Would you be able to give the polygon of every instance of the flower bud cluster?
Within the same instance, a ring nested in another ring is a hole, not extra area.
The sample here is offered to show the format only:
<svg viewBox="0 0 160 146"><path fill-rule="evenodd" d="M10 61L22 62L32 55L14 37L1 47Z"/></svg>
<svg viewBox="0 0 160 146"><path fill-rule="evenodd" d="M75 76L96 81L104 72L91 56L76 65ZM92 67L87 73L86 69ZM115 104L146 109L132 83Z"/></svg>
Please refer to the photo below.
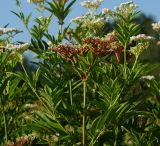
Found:
<svg viewBox="0 0 160 146"><path fill-rule="evenodd" d="M149 43L148 42L144 42L142 43L138 43L135 47L131 47L130 52L137 58L140 56L143 51L149 47Z"/></svg>
<svg viewBox="0 0 160 146"><path fill-rule="evenodd" d="M91 2L90 0L86 0L82 2L81 1L81 5L86 8L89 9L96 9L100 6L103 1L104 0L94 0Z"/></svg>
<svg viewBox="0 0 160 146"><path fill-rule="evenodd" d="M72 128L72 126L67 124L66 126L65 124L65 128L68 132L73 133L74 133L75 130L73 126Z"/></svg>
<svg viewBox="0 0 160 146"><path fill-rule="evenodd" d="M109 53L108 43L109 42L102 39L97 37L98 38L94 37L90 37L86 38L83 40L84 44L85 47L88 48L89 51L90 46L91 46L95 55L105 55Z"/></svg>
<svg viewBox="0 0 160 146"><path fill-rule="evenodd" d="M153 23L152 26L155 31L160 32L160 22L156 23Z"/></svg>
<svg viewBox="0 0 160 146"><path fill-rule="evenodd" d="M25 140L25 142L32 141L36 138L31 134L27 135L25 135L17 138L16 141L16 142L20 142L20 141L24 142Z"/></svg>
<svg viewBox="0 0 160 146"><path fill-rule="evenodd" d="M16 138L16 143L15 143L11 141L7 142L9 143L8 146L16 146L14 145L18 146L29 145L31 145L32 141L36 138L31 134L27 135L26 135L19 137Z"/></svg>
<svg viewBox="0 0 160 146"><path fill-rule="evenodd" d="M76 62L73 62L74 58L77 58L78 56L81 52L81 50L75 45L61 45L63 44L59 45L55 46L57 47L49 48L50 51L57 52L59 54L60 54L61 57L66 59L74 64Z"/></svg>
<svg viewBox="0 0 160 146"><path fill-rule="evenodd" d="M87 38L84 40L86 47L90 47L88 46L91 45L93 49L93 52L95 56L105 56L111 53L112 52L114 52L117 62L120 63L121 55L123 51L123 47L120 42L119 42L115 32L114 31L110 33L109 33L103 38Z"/></svg>
<svg viewBox="0 0 160 146"><path fill-rule="evenodd" d="M95 37L88 37L82 40L82 46L72 45L59 45L55 47L50 47L49 50L55 52L57 52L62 57L66 59L74 64L79 60L79 56L84 56L90 50L92 50L93 54L95 57L100 56L104 56L108 55L112 52L114 52L116 56L117 61L119 62L121 56L120 56L123 50L123 48L121 44L118 40L116 35L115 32L111 32L103 38Z"/></svg>
<svg viewBox="0 0 160 146"><path fill-rule="evenodd" d="M109 52L117 50L122 47L121 46L121 45L118 40L116 36L115 32L112 32L110 33L103 38L97 38L92 37L84 39L84 43L87 45L91 45L93 49L94 53L94 54L99 55L107 55Z"/></svg>
<svg viewBox="0 0 160 146"><path fill-rule="evenodd" d="M0 28L0 35L7 34L7 33L11 33L15 32L16 33L21 32L21 31L14 28Z"/></svg>

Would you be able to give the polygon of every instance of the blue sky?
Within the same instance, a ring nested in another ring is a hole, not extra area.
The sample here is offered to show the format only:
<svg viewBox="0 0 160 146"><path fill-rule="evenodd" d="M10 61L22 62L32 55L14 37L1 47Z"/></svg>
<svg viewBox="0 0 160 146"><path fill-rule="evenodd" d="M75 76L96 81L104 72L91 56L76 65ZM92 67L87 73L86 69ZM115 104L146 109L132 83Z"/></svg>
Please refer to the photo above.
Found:
<svg viewBox="0 0 160 146"><path fill-rule="evenodd" d="M23 34L19 34L16 38L16 40L25 41L29 41L30 39L30 37L20 21L15 15L10 12L10 10L17 11L18 11L17 6L16 8L15 1L17 0L1 0L0 9L0 27L1 27L9 23L10 23L9 27L12 27L17 28L23 30ZM133 0L139 7L140 10L148 15L150 15L154 16L157 21L160 21L160 0ZM83 0L77 0L77 1L72 9L72 13L69 16L66 21L66 23L72 18L74 18L80 15L85 13L85 9L80 6L80 2ZM42 14L35 13L35 5L27 3L27 0L21 0L22 6L22 10L23 10L25 14L30 14L28 13L33 12L33 19L36 15L37 16ZM101 8L107 8L105 7L112 9L115 7L113 6L118 6L120 3L125 2L127 1L125 0L104 0L104 1L101 6ZM56 24L57 20L55 20L50 28L53 33L57 32L58 27L57 26ZM32 23L31 24L32 26Z"/></svg>

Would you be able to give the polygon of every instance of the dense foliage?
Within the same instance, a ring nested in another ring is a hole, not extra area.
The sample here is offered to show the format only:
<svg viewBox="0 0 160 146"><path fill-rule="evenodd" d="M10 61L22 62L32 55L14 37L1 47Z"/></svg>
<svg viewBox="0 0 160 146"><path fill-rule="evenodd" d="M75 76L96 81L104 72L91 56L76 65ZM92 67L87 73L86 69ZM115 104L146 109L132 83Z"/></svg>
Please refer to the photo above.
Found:
<svg viewBox="0 0 160 146"><path fill-rule="evenodd" d="M154 64L144 62L140 57L147 48L152 47L150 44L155 44L159 45L159 39L140 33L143 26L136 23L136 19L140 13L137 9L137 5L132 2L123 3L119 6L112 10L105 8L101 12L97 11L103 0L84 1L81 5L87 9L87 13L72 20L68 25L64 25L65 19L69 14L76 0L54 0L50 1L40 0L29 0L30 3L36 4L37 9L40 13L49 12L50 16L42 16L35 19L32 28L30 25L31 14L27 16L22 12L13 12L22 22L28 31L32 38L30 43L12 43L12 37L22 31L6 26L0 29L0 70L0 144L8 146L40 145L59 146L129 146L158 146L160 142L160 86L158 69L160 65L158 63ZM31 70L27 67L23 58L23 52L28 49L35 52L40 60L38 63L33 61L35 68ZM49 28L55 17L58 21L59 28L57 36L50 34ZM160 23L154 23L153 27L157 37L160 33ZM16 0L17 6L21 9L21 4L19 0ZM113 30L108 27L113 22Z"/></svg>

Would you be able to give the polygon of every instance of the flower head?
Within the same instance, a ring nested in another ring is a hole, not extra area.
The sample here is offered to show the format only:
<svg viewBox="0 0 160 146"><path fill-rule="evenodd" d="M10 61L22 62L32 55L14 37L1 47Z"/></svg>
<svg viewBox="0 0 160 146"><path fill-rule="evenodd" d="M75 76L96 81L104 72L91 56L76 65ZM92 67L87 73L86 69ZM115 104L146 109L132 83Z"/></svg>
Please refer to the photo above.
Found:
<svg viewBox="0 0 160 146"><path fill-rule="evenodd" d="M7 44L6 49L7 50L14 52L12 53L19 52L23 52L27 50L29 48L30 44L28 43L23 43L25 44L20 44L16 45L12 44Z"/></svg>
<svg viewBox="0 0 160 146"><path fill-rule="evenodd" d="M80 17L76 17L76 18L71 20L71 22L78 24L80 24L82 28L88 28L93 30L94 31L96 29L98 29L105 25L105 24L107 21L107 19L103 17L95 17L91 18L86 16L78 16Z"/></svg>
<svg viewBox="0 0 160 146"><path fill-rule="evenodd" d="M126 13L130 13L134 11L137 7L138 6L131 1L125 3L121 3L119 7L115 7L116 12L122 14Z"/></svg>
<svg viewBox="0 0 160 146"><path fill-rule="evenodd" d="M82 2L81 1L81 5L86 8L89 9L97 9L103 1L104 0L94 0L91 2L90 0L86 0Z"/></svg>
<svg viewBox="0 0 160 146"><path fill-rule="evenodd" d="M1 35L14 32L17 33L22 31L15 29L17 28L0 28L0 35Z"/></svg>
<svg viewBox="0 0 160 146"><path fill-rule="evenodd" d="M156 23L153 23L152 26L155 31L160 32L160 22Z"/></svg>
<svg viewBox="0 0 160 146"><path fill-rule="evenodd" d="M113 14L112 10L108 9L109 8L106 8L102 9L102 14L103 14L107 15L112 16Z"/></svg>
<svg viewBox="0 0 160 146"><path fill-rule="evenodd" d="M160 41L158 41L157 43L157 47L158 45L160 48Z"/></svg>
<svg viewBox="0 0 160 146"><path fill-rule="evenodd" d="M149 47L149 43L147 42L143 43L138 43L135 47L131 47L130 52L137 58L141 55L143 51Z"/></svg>
<svg viewBox="0 0 160 146"><path fill-rule="evenodd" d="M147 36L144 34L140 34L136 36L133 36L130 38L132 42L133 41L140 42L145 41L149 41L154 40L154 37L148 36Z"/></svg>
<svg viewBox="0 0 160 146"><path fill-rule="evenodd" d="M104 55L102 56L106 55L105 56L109 54L110 52L117 51L121 48L122 48L122 47L117 38L115 32L112 32L108 34L103 38L94 37L90 37L86 38L83 40L84 44L84 45L89 46L89 45L92 46L93 50L93 53L96 55Z"/></svg>
<svg viewBox="0 0 160 146"><path fill-rule="evenodd" d="M114 9L115 9L114 15L112 16L117 16L118 13L118 17L120 15L124 17L124 18L128 18L130 15L130 14L134 13L137 8L137 5L135 4L131 1L130 2L122 3L121 3L119 7L115 7Z"/></svg>
<svg viewBox="0 0 160 146"><path fill-rule="evenodd" d="M82 23L83 22L87 19L87 16L79 16L73 19L71 19L71 22L78 24Z"/></svg>
<svg viewBox="0 0 160 146"><path fill-rule="evenodd" d="M151 75L147 75L149 76L142 76L141 80L142 79L147 80L154 80L155 78L155 76Z"/></svg>
<svg viewBox="0 0 160 146"><path fill-rule="evenodd" d="M75 45L64 45L60 44L62 45L57 45L56 47L52 47L48 49L53 52L57 52L61 57L66 59L66 60L70 62L74 65L75 64L74 60L75 61L74 59L77 58L80 53L81 53L79 48Z"/></svg>
<svg viewBox="0 0 160 146"><path fill-rule="evenodd" d="M117 7L117 6L113 9L115 10L111 10L107 8L102 9L102 14L110 16L114 18L114 17L118 17L119 19L119 15L124 16L122 17L128 19L128 18L130 15L131 14L135 12L137 8L137 7L138 6L131 1L128 2L119 4L121 5Z"/></svg>

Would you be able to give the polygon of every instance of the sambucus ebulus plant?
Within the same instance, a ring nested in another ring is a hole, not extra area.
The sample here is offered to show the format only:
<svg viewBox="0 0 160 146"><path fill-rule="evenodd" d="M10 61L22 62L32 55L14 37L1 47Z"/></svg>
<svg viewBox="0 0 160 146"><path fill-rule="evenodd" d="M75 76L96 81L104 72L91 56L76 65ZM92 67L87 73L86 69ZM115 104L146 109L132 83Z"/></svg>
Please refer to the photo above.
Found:
<svg viewBox="0 0 160 146"><path fill-rule="evenodd" d="M29 21L32 15L26 16L21 12L12 12L19 17L32 37L31 44L21 44L24 46L15 46L9 45L9 40L3 40L1 54L2 58L5 57L8 49L10 58L16 54L21 60L22 71L13 72L12 68L6 66L6 61L1 68L4 68L4 74L2 74L2 81L0 85L1 95L2 114L1 123L1 128L6 131L2 135L2 144L11 145L22 145L26 144L31 145L35 145L39 143L50 145L68 146L75 145L89 146L120 145L152 145L158 145L160 140L159 133L160 122L159 119L160 108L159 99L159 83L151 73L160 65L141 62L140 57L144 50L148 48L151 41L155 41L153 37L144 34L140 34L141 26L134 21L135 17L140 13L137 9L137 6L132 2L122 3L120 6L113 10L105 8L99 13L96 12L103 0L84 1L82 4L88 11L83 15L71 20L71 22L65 29L63 26L66 18L70 12L72 6L77 0L53 0L50 2L43 0L31 1L44 11L48 11L52 14L48 17L43 16L35 19L35 23L32 28L29 28ZM29 73L25 66L21 55L17 52L21 47L26 49L26 45L31 50L35 52L42 61L37 64L38 68L35 72ZM10 97L12 105L19 96L19 110L14 115L19 116L15 123L13 118L10 123L9 117L11 111L6 109ZM55 17L58 19L59 31L58 29L57 39L54 35L50 34L48 29ZM109 19L115 21L114 30L105 34L103 33L106 29ZM11 124L15 124L16 130L11 129L7 126ZM153 24L153 28L159 31L159 24ZM20 1L17 0L17 6L21 8ZM15 61L10 59L9 66ZM9 28L2 32L11 32ZM72 22L77 26L71 27ZM17 139L12 133L16 133ZM20 91L19 85L23 87ZM17 32L14 28L12 32ZM28 98L23 100L24 96ZM7 80L12 77L11 81ZM7 98L6 102L3 98ZM24 123L21 126L20 122Z"/></svg>

